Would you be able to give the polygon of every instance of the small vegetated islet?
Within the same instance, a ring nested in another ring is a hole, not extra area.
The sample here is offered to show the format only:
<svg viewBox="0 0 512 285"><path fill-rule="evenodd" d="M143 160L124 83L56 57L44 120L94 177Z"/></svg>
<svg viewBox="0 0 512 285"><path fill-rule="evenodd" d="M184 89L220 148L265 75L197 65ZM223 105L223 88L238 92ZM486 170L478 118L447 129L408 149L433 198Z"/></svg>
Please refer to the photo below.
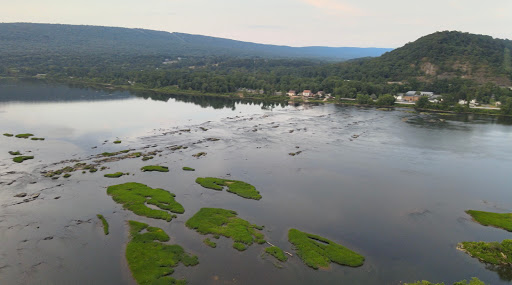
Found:
<svg viewBox="0 0 512 285"><path fill-rule="evenodd" d="M187 171L195 171L195 169L190 167L183 167L182 170Z"/></svg>
<svg viewBox="0 0 512 285"><path fill-rule="evenodd" d="M184 209L182 205L175 200L175 195L165 190L157 188L154 189L144 184L130 182L125 184L114 185L107 188L107 194L112 196L113 200L120 204L122 204L124 208L133 212L138 215L158 219L170 221L177 216L172 213L180 214L184 213ZM146 204L154 205L162 210L160 210L149 208Z"/></svg>
<svg viewBox="0 0 512 285"><path fill-rule="evenodd" d="M203 240L203 244L204 243L210 247L212 248L216 248L217 244L209 239L210 238L207 238Z"/></svg>
<svg viewBox="0 0 512 285"><path fill-rule="evenodd" d="M498 213L479 211L469 210L465 212L470 215L475 221L485 226L491 226L503 229L512 232L512 213Z"/></svg>
<svg viewBox="0 0 512 285"><path fill-rule="evenodd" d="M17 156L22 155L19 151L9 151L8 153L11 155L19 155Z"/></svg>
<svg viewBox="0 0 512 285"><path fill-rule="evenodd" d="M31 140L37 141L35 140L43 141L46 139L44 138L32 137Z"/></svg>
<svg viewBox="0 0 512 285"><path fill-rule="evenodd" d="M13 134L9 133L4 133L3 135L7 137L13 137Z"/></svg>
<svg viewBox="0 0 512 285"><path fill-rule="evenodd" d="M18 138L22 138L26 139L32 136L34 136L34 135L29 133L26 133L22 134L18 134L14 137Z"/></svg>
<svg viewBox="0 0 512 285"><path fill-rule="evenodd" d="M101 221L103 226L104 234L107 235L109 234L109 225L107 221L104 217L103 215L99 214L97 216Z"/></svg>
<svg viewBox="0 0 512 285"><path fill-rule="evenodd" d="M234 241L233 247L239 250L244 250L255 242L261 244L265 242L263 234L257 230L255 225L253 225L247 221L237 217L237 213L235 211L217 208L202 208L192 217L186 222L186 226L204 235L211 234L215 236L223 236L230 238Z"/></svg>
<svg viewBox="0 0 512 285"><path fill-rule="evenodd" d="M365 258L361 255L341 245L322 237L300 231L296 229L290 229L288 235L289 242L294 245L298 255L304 263L314 269L323 268L328 268L331 262L352 267L357 267L363 265Z"/></svg>
<svg viewBox="0 0 512 285"><path fill-rule="evenodd" d="M163 244L171 239L162 229L155 227L151 227L147 224L134 221L129 221L131 239L126 248L126 256L128 264L134 278L139 285L160 284L170 284L183 285L187 283L186 280L177 280L170 276L174 271L174 267L181 263L186 266L196 266L199 262L196 256L187 254L181 246L175 244L173 245Z"/></svg>
<svg viewBox="0 0 512 285"><path fill-rule="evenodd" d="M68 178L72 176L71 174L67 173L63 175L64 178Z"/></svg>
<svg viewBox="0 0 512 285"><path fill-rule="evenodd" d="M235 194L244 198L258 200L260 200L262 197L253 185L240 181L223 179L219 178L208 177L204 178L200 177L196 179L196 183L197 183L206 188L221 191L224 187L228 187L227 191Z"/></svg>
<svg viewBox="0 0 512 285"><path fill-rule="evenodd" d="M120 144L123 142L121 140L117 140L112 143L116 144Z"/></svg>
<svg viewBox="0 0 512 285"><path fill-rule="evenodd" d="M281 262L284 262L288 260L288 258L285 254L283 250L278 247L274 246L273 246L265 249L265 252L271 255Z"/></svg>
<svg viewBox="0 0 512 285"><path fill-rule="evenodd" d="M471 256L478 259L483 262L495 265L504 266L512 266L512 240L505 240L501 243L497 242L485 242L481 241L477 242L462 242L458 244L457 248L467 253Z"/></svg>
<svg viewBox="0 0 512 285"><path fill-rule="evenodd" d="M118 178L124 175L124 173L122 172L117 172L115 173L109 174L105 174L104 177L111 178Z"/></svg>
<svg viewBox="0 0 512 285"><path fill-rule="evenodd" d="M13 161L17 163L21 163L25 161L26 160L34 159L34 156L18 156L13 158Z"/></svg>
<svg viewBox="0 0 512 285"><path fill-rule="evenodd" d="M208 154L205 152L200 152L195 154L194 154L191 156L198 158L203 157L201 156L205 156Z"/></svg>
<svg viewBox="0 0 512 285"><path fill-rule="evenodd" d="M465 280L453 283L453 285L484 285L486 284L474 276L469 282ZM428 281L422 280L424 281L419 281L412 283L406 283L403 285L444 285L444 283L432 283Z"/></svg>
<svg viewBox="0 0 512 285"><path fill-rule="evenodd" d="M151 165L149 166L145 166L140 169L144 172L148 171L151 172L155 171L160 172L169 172L169 171L168 167L164 166L155 166Z"/></svg>

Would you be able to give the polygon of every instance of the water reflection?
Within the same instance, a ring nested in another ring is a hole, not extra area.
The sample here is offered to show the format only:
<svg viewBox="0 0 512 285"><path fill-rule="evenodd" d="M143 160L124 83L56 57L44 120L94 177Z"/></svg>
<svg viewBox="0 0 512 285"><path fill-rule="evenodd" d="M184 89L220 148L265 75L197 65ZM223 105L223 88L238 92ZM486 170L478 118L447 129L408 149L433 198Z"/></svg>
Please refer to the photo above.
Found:
<svg viewBox="0 0 512 285"><path fill-rule="evenodd" d="M254 100L243 98L231 98L210 96L194 95L164 94L148 91L126 91L104 86L94 86L77 83L70 83L64 84L56 82L34 79L25 79L21 80L9 79L0 80L0 104L3 102L28 102L32 103L53 102L105 101L112 100L132 99L136 97L157 101L168 102L171 98L178 102L191 103L206 108L223 109L227 108L235 110L237 105L260 105L262 110L271 110L277 107L283 108L287 106L287 101L258 100Z"/></svg>

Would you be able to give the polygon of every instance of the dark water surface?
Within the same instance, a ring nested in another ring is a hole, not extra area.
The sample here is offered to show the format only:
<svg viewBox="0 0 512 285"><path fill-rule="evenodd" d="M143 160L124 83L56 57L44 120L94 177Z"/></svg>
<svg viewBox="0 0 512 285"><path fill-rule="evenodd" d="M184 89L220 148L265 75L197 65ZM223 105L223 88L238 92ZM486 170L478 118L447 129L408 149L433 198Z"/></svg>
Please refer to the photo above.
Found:
<svg viewBox="0 0 512 285"><path fill-rule="evenodd" d="M171 240L199 257L200 263L197 267L178 267L172 277L187 279L190 284L398 284L422 279L450 283L475 276L490 284L509 284L512 273L489 268L455 248L459 241L499 241L512 237L512 233L476 224L463 212L468 209L501 212L512 212L511 170L512 166L512 126L509 121L490 117L434 115L413 113L404 109L389 111L331 105L309 106L267 105L204 97L164 96L82 88L36 82L2 81L0 85L0 133L30 132L47 140L37 141L0 137L0 284L133 284L123 254L128 237L126 221L132 219L162 228L171 236ZM333 264L329 270L311 270L294 255L281 269L274 266L271 257L261 258L265 246L254 245L242 253L233 249L231 240L221 237L215 250L202 244L204 237L185 227L184 222L203 207L220 207L237 211L240 217L256 224L265 225L263 232L269 241L287 251L294 252L287 240L287 230L292 227L328 238L364 255L367 259L362 267L350 268ZM174 192L187 211L170 222L139 217L125 210L106 195L106 186L134 181ZM138 158L106 163L109 170L87 173L75 172L71 178L54 180L42 177L40 171L60 168L74 163L51 164L67 159L95 160L91 155L128 148L163 151L155 159L145 162ZM256 186L264 197L259 201L247 200L232 194L204 189L193 181L200 176L222 177L245 181ZM37 158L17 165L11 161L8 150L30 151ZM143 173L138 170L149 163L169 166L170 173ZM95 214L103 214L110 223L110 235L105 236ZM41 194L34 201L18 204L24 199L12 197L21 192ZM116 179L103 178L103 173L129 172L135 175ZM184 144L189 149L173 152L167 147ZM198 160L191 155L201 151L209 153ZM196 168L196 172L182 172L183 165ZM298 150L304 151L295 157L287 154ZM124 142L120 145L111 144L117 138ZM220 141L205 141L212 136Z"/></svg>

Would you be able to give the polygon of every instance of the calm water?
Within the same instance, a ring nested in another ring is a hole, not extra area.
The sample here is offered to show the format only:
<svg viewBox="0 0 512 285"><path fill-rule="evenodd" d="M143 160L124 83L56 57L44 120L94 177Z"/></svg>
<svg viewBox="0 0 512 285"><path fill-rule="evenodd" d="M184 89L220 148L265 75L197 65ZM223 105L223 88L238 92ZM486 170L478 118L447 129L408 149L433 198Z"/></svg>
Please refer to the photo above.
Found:
<svg viewBox="0 0 512 285"><path fill-rule="evenodd" d="M487 117L449 116L410 113L400 109L389 111L331 105L308 106L267 105L201 97L169 97L82 88L36 82L2 81L0 85L0 133L30 132L47 139L39 142L0 136L0 284L133 284L124 256L124 247L128 240L126 221L132 219L160 227L171 236L171 241L199 256L200 264L192 268L178 267L173 277L187 279L190 284L397 284L422 279L448 283L476 276L491 284L508 284L512 278L512 272L490 268L454 248L459 241L499 241L512 237L508 232L475 224L463 211L469 209L503 212L512 212L511 170L512 160L512 126L510 121ZM296 257L291 258L282 269L276 268L270 258L260 258L264 246L254 245L242 253L231 248L232 241L222 237L214 250L201 243L204 237L186 228L183 223L202 207L218 207L236 210L241 218L265 226L264 233L268 241L294 253L287 239L287 230L292 227L327 237L364 255L367 259L361 268L349 268L333 264L328 271L316 271L308 268ZM136 216L124 210L105 193L106 186L132 181L170 190L186 208L186 213L169 223ZM90 159L91 155L128 148L163 151L150 163L135 159L107 163L110 172L129 172L135 175L115 180L104 178L102 172L82 174L76 171L70 179L50 180L41 176L40 171L59 168L68 164L51 165L66 159ZM264 197L259 201L247 200L232 194L204 189L193 182L197 176L228 177L254 184ZM10 159L9 150L31 151L36 159L15 165ZM137 169L146 164L169 165L170 173L142 173ZM99 212L109 220L111 234L105 237L96 216ZM23 199L12 197L21 192L41 194L35 201L17 204ZM166 147L176 144L190 146L185 151L172 152ZM207 156L196 160L191 154L206 151ZM182 166L196 167L196 172L182 172ZM292 157L287 153L302 150L302 154ZM204 141L210 137L220 138L217 142ZM117 138L124 142L120 145L111 144Z"/></svg>

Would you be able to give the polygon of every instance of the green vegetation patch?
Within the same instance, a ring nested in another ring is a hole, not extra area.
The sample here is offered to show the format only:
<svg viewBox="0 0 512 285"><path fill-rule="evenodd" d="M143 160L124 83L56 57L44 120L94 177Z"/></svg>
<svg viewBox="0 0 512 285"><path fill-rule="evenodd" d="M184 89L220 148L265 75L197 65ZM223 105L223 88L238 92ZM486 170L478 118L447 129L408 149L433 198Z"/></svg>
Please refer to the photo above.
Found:
<svg viewBox="0 0 512 285"><path fill-rule="evenodd" d="M18 156L13 158L13 161L17 163L21 163L26 160L34 159L34 156Z"/></svg>
<svg viewBox="0 0 512 285"><path fill-rule="evenodd" d="M31 138L31 140L36 140L43 141L46 139L44 138L40 138L35 137Z"/></svg>
<svg viewBox="0 0 512 285"><path fill-rule="evenodd" d="M234 242L236 243L233 243L233 248L237 249L239 251L245 251L247 249L247 245L243 243L238 242Z"/></svg>
<svg viewBox="0 0 512 285"><path fill-rule="evenodd" d="M146 171L152 171L165 172L169 172L169 171L168 167L164 166L154 166L150 165L152 166L145 166L140 169L145 172Z"/></svg>
<svg viewBox="0 0 512 285"><path fill-rule="evenodd" d="M191 156L198 158L203 157L201 156L205 156L208 154L205 152L200 152L195 154L194 154Z"/></svg>
<svg viewBox="0 0 512 285"><path fill-rule="evenodd" d="M479 211L469 210L465 212L470 215L476 221L481 224L485 226L491 226L507 230L512 232L512 213L498 213Z"/></svg>
<svg viewBox="0 0 512 285"><path fill-rule="evenodd" d="M175 201L175 195L165 190L157 188L154 189L143 184L131 182L107 187L107 194L111 196L117 203L122 204L124 208L129 210L140 216L145 216L150 218L161 219L168 221L177 216L170 213L184 213L184 209L182 205ZM155 206L161 209L160 210L149 208L146 204Z"/></svg>
<svg viewBox="0 0 512 285"><path fill-rule="evenodd" d="M105 152L101 154L101 155L105 157L109 157L117 155L121 153L122 152Z"/></svg>
<svg viewBox="0 0 512 285"><path fill-rule="evenodd" d="M187 171L195 171L195 169L190 167L183 167L182 170Z"/></svg>
<svg viewBox="0 0 512 285"><path fill-rule="evenodd" d="M169 237L162 229L155 227L151 227L146 224L134 221L129 221L131 240L128 244L126 250L126 256L128 264L134 278L139 285L160 284L176 284L183 285L187 283L186 280L177 280L169 276L174 272L174 268L181 262L184 266L196 266L199 262L196 256L187 254L181 246L177 245L170 245L162 243L169 241Z"/></svg>
<svg viewBox="0 0 512 285"><path fill-rule="evenodd" d="M55 176L60 175L63 173L67 173L77 171L75 170L91 169L96 168L92 165L89 165L85 163L77 163L73 166L67 166L57 170L51 170L45 173L44 176L47 177L51 177ZM85 172L86 171L82 172L85 173Z"/></svg>
<svg viewBox="0 0 512 285"><path fill-rule="evenodd" d="M329 268L331 261L341 265L356 267L363 265L365 258L361 255L327 239L319 236L303 232L296 229L290 229L288 235L289 240L295 247L298 255L305 264L315 269L322 268Z"/></svg>
<svg viewBox="0 0 512 285"><path fill-rule="evenodd" d="M209 239L210 238L205 238L207 239L203 240L203 244L204 243L210 247L215 248L216 248L217 244Z"/></svg>
<svg viewBox="0 0 512 285"><path fill-rule="evenodd" d="M104 177L111 178L118 178L124 175L124 173L120 172L115 172L117 173L109 174L105 174Z"/></svg>
<svg viewBox="0 0 512 285"><path fill-rule="evenodd" d="M146 161L155 158L152 156L144 156L142 159L142 161Z"/></svg>
<svg viewBox="0 0 512 285"><path fill-rule="evenodd" d="M9 151L8 153L11 155L20 155L22 154L18 151Z"/></svg>
<svg viewBox="0 0 512 285"><path fill-rule="evenodd" d="M186 226L204 235L211 234L215 236L219 236L221 235L230 238L234 241L233 247L239 250L244 250L255 242L260 243L264 243L264 236L251 224L247 221L237 217L237 213L235 211L217 208L203 208L186 222Z"/></svg>
<svg viewBox="0 0 512 285"><path fill-rule="evenodd" d="M7 133L2 134L7 137L13 137L13 134Z"/></svg>
<svg viewBox="0 0 512 285"><path fill-rule="evenodd" d="M71 174L67 173L66 174L62 176L65 178L68 178L72 176Z"/></svg>
<svg viewBox="0 0 512 285"><path fill-rule="evenodd" d="M477 278L473 277L469 282L469 283L465 280L453 283L453 285L484 285L486 284ZM432 283L428 281L422 280L424 281L418 281L414 283L405 283L405 285L444 285L444 283Z"/></svg>
<svg viewBox="0 0 512 285"><path fill-rule="evenodd" d="M280 261L283 262L287 261L288 257L285 254L283 250L278 247L274 246L273 246L265 249L265 252L273 256Z"/></svg>
<svg viewBox="0 0 512 285"><path fill-rule="evenodd" d="M512 265L512 240L504 240L501 244L498 242L463 242L458 244L458 249L459 249L467 253L471 256L478 259L483 262L492 264L497 265L505 265L509 266Z"/></svg>
<svg viewBox="0 0 512 285"><path fill-rule="evenodd" d="M251 199L260 200L262 197L255 187L247 183L240 181L209 177L204 178L198 177L195 182L206 188L221 191L224 187L228 187L227 191L235 194L244 198Z"/></svg>
<svg viewBox="0 0 512 285"><path fill-rule="evenodd" d="M112 143L117 144L119 144L123 142L121 140L117 140Z"/></svg>
<svg viewBox="0 0 512 285"><path fill-rule="evenodd" d="M104 217L103 215L99 214L97 216L102 222L104 233L106 235L110 234L109 233L109 225L107 221Z"/></svg>
<svg viewBox="0 0 512 285"><path fill-rule="evenodd" d="M22 138L26 139L32 136L33 136L35 135L28 133L24 133L26 134L19 134L14 137L18 138Z"/></svg>

